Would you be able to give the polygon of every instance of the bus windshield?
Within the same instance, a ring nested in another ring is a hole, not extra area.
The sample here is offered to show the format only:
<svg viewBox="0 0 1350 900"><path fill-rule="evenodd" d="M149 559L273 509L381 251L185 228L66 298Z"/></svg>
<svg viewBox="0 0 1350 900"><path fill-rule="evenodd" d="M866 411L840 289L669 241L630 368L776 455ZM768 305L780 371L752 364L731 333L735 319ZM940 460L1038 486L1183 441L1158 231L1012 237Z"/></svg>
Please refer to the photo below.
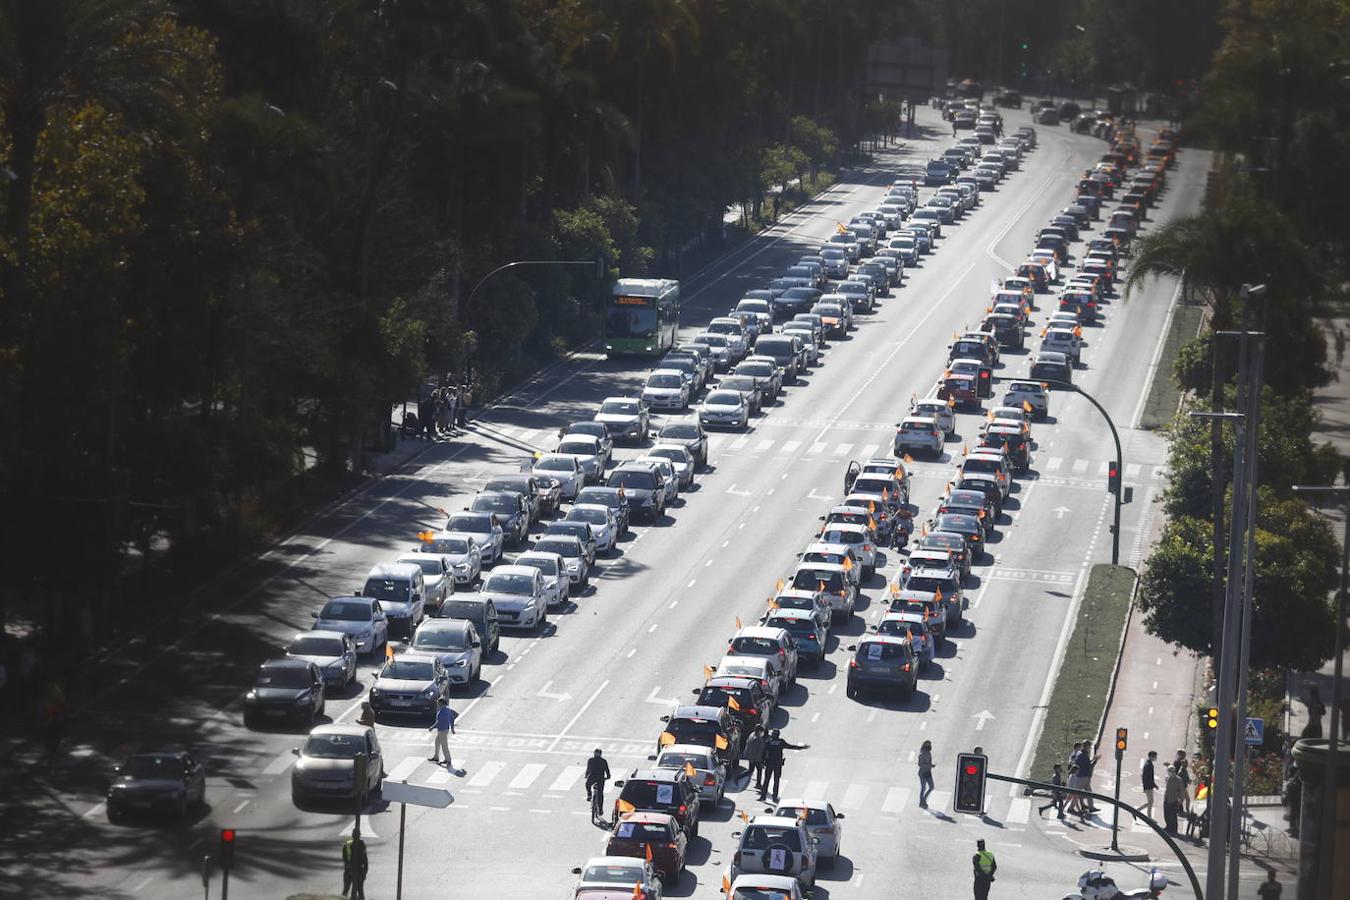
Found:
<svg viewBox="0 0 1350 900"><path fill-rule="evenodd" d="M651 298L623 297L614 297L611 302L606 321L606 334L612 337L625 338L637 338L648 337L656 331L658 318L655 300Z"/></svg>

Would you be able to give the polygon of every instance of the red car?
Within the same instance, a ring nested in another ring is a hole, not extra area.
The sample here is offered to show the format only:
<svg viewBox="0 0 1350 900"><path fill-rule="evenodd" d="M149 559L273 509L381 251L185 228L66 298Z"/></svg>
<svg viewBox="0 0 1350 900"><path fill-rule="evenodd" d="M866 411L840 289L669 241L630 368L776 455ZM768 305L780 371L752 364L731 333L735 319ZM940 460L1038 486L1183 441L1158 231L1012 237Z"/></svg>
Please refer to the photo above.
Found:
<svg viewBox="0 0 1350 900"><path fill-rule="evenodd" d="M940 399L949 399L954 400L958 407L979 408L980 403L976 377L968 374L950 373L938 381L936 395Z"/></svg>
<svg viewBox="0 0 1350 900"><path fill-rule="evenodd" d="M605 855L647 858L659 873L664 883L674 886L684 870L687 845L687 839L679 824L672 815L661 813L635 812L619 817L609 838Z"/></svg>

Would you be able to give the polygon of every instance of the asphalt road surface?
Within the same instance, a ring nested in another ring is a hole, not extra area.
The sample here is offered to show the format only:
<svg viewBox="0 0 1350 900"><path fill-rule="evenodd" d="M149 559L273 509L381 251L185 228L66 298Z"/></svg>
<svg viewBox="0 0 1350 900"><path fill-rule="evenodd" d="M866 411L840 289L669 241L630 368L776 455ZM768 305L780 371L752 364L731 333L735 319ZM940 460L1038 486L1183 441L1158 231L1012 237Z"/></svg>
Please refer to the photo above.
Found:
<svg viewBox="0 0 1350 900"><path fill-rule="evenodd" d="M847 460L888 453L895 424L943 370L951 333L982 319L991 282L1030 252L1035 232L1071 200L1074 178L1106 149L1100 140L1041 126L1037 150L907 274L906 282L745 433L715 437L708 469L658 524L641 525L600 568L593 588L538 636L506 636L479 689L452 701L462 714L452 747L462 778L426 762L432 736L418 724L379 726L389 779L448 787L456 800L447 810L408 809L404 874L406 896L569 897L570 868L603 851L605 832L592 826L579 775L592 748L603 748L618 778L653 752L663 713L701 684L703 666L719 660L737 617L753 622L840 490ZM262 897L341 889L340 846L354 819L340 810L300 811L290 802L289 771L301 734L246 731L238 701L251 668L303 628L326 596L351 592L371 565L413 547L418 530L437 527L491 475L509 470L569 420L589 418L600 398L636 392L644 366L583 354L552 369L482 416L467 439L435 445L406 469L345 500L257 562L182 600L201 612L195 623L167 640L135 642L89 670L98 700L73 728L74 757L56 777L22 769L7 775L5 870L35 896L200 897L202 856L214 852L219 827L239 829L233 896ZM996 772L1023 774L1090 563L1109 560L1108 431L1086 400L1056 392L1049 423L1035 425L1032 473L1018 483L969 595L968 620L907 702L845 698L846 645L878 617L902 556L892 550L866 587L856 617L833 635L827 660L788 693L772 724L809 751L789 752L782 794L826 798L846 814L839 865L822 871L815 897L893 897L899 884L933 897L966 896L975 838L984 837L999 860L996 898L1059 896L1085 868L1059 826L1042 824L1029 801L993 782L986 820L949 814L955 752L983 745ZM1136 488L1123 520L1121 562L1137 564L1157 509L1165 456L1162 438L1133 429L1176 286L1162 281L1108 305L1103 327L1090 328L1077 382L1099 399L1123 431L1126 484ZM780 224L683 282L686 333L831 235L836 223L875 206L895 165L929 158L952 142L934 111L922 109L923 136L885 153ZM100 798L110 762L132 747L187 744L208 760L207 804L183 823L155 827L110 825ZM716 898L740 822L735 811L762 812L751 793L734 788L691 843L688 872L666 895ZM393 896L398 840L398 808L373 802L361 824L370 846L369 897ZM979 424L978 416L964 413L944 459L913 463L913 501L926 517ZM1207 155L1187 149L1145 226L1199 209ZM924 739L934 742L938 789L926 811L918 809L914 754ZM333 720L353 720L361 689L327 704ZM1027 355L1006 351L997 378L1025 375ZM1007 131L1028 122L1022 111L1006 111ZM363 662L359 682L368 684L373 663ZM1043 294L1036 329L1049 313Z"/></svg>

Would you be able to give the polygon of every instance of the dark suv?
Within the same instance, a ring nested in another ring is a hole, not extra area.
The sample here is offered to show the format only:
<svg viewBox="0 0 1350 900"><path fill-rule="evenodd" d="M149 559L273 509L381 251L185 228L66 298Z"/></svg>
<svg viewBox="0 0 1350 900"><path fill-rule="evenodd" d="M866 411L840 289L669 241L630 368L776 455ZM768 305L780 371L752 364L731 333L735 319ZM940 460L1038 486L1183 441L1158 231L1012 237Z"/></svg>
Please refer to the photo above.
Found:
<svg viewBox="0 0 1350 900"><path fill-rule="evenodd" d="M742 732L740 724L727 707L695 705L679 705L669 715L661 717L666 726L657 745L657 751L670 744L693 744L712 748L726 765L729 779L734 778L738 767L742 748Z"/></svg>
<svg viewBox="0 0 1350 900"><path fill-rule="evenodd" d="M912 645L908 639L887 635L873 634L862 637L858 644L848 647L855 654L849 662L846 690L847 697L856 698L863 690L874 688L897 693L907 699L913 696L917 688L918 662Z"/></svg>
<svg viewBox="0 0 1350 900"><path fill-rule="evenodd" d="M988 429L981 442L981 447L1003 448L1015 471L1020 474L1026 473L1030 466L1030 455L1027 437L1020 429L1013 426L995 426Z"/></svg>
<svg viewBox="0 0 1350 900"><path fill-rule="evenodd" d="M666 503L664 481L660 472L652 466L638 462L628 462L622 464L611 472L607 480L608 487L622 490L631 515L642 515L653 521L658 521L664 516Z"/></svg>
<svg viewBox="0 0 1350 900"><path fill-rule="evenodd" d="M655 768L634 770L627 779L615 781L615 786L622 789L614 804L614 820L618 821L622 814L632 812L654 812L668 814L675 818L691 841L698 834L700 805L698 789L682 769Z"/></svg>
<svg viewBox="0 0 1350 900"><path fill-rule="evenodd" d="M718 676L708 680L702 689L695 689L698 706L727 707L740 726L743 734L747 734L757 725L763 724L767 727L768 719L773 710L773 698L756 678L741 676ZM727 701L733 697L740 709L730 711Z"/></svg>

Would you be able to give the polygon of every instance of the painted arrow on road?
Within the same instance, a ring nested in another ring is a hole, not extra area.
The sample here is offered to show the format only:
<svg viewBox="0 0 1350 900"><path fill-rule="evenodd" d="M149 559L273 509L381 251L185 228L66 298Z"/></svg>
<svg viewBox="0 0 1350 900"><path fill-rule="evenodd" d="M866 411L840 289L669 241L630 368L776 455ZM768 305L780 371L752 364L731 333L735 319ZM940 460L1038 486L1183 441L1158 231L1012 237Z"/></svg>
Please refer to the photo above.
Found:
<svg viewBox="0 0 1350 900"><path fill-rule="evenodd" d="M739 491L735 489L736 485L733 483L730 487L728 487L726 493L734 495L747 497L751 495L751 492L747 491Z"/></svg>
<svg viewBox="0 0 1350 900"><path fill-rule="evenodd" d="M549 692L549 687L554 683L551 679L537 692L537 696L560 701L566 701L572 699L572 695L566 692L558 693Z"/></svg>
<svg viewBox="0 0 1350 900"><path fill-rule="evenodd" d="M645 702L666 706L674 706L679 704L678 699L670 699L662 698L658 696L659 687L654 687L647 698L645 698Z"/></svg>
<svg viewBox="0 0 1350 900"><path fill-rule="evenodd" d="M990 711L984 710L972 716L977 719L976 731L983 730L987 721L996 717Z"/></svg>
<svg viewBox="0 0 1350 900"><path fill-rule="evenodd" d="M1053 509L1053 510L1057 515L1057 519L1062 519L1066 513L1071 511L1068 507L1061 506Z"/></svg>

